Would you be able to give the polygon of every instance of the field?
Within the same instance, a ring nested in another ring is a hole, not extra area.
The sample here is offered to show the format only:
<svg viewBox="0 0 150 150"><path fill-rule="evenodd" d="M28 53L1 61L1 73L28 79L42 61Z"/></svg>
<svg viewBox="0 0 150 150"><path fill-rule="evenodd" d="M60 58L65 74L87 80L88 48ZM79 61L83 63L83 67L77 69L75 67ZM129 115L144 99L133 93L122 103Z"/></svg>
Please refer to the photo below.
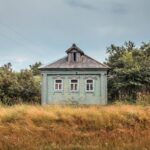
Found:
<svg viewBox="0 0 150 150"><path fill-rule="evenodd" d="M105 106L83 106L79 107L71 106L47 106L43 107L39 106L19 105L8 107L0 106L0 150L60 150L103 150L150 150L150 107L148 106L117 105Z"/></svg>

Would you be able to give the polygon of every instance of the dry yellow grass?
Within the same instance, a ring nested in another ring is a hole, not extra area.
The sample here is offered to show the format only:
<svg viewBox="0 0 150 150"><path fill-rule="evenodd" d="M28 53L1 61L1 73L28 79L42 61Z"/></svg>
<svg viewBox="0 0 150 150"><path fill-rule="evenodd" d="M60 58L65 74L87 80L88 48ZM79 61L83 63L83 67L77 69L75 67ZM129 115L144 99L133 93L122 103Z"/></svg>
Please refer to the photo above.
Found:
<svg viewBox="0 0 150 150"><path fill-rule="evenodd" d="M38 106L20 105L11 107L0 107L0 150L47 150L60 149L64 150L68 149L73 150L83 149L88 150L94 149L101 150L150 150L150 108L148 105L147 107L126 105L110 106L83 106L79 107L63 106L46 106L44 107Z"/></svg>

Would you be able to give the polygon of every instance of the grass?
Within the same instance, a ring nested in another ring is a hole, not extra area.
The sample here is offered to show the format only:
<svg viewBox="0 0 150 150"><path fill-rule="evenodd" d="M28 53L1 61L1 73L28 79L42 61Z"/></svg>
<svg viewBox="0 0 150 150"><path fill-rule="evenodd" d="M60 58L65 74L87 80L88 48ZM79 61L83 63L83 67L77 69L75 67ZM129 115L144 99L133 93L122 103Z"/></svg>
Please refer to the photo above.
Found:
<svg viewBox="0 0 150 150"><path fill-rule="evenodd" d="M83 106L79 107L67 106L47 106L43 107L39 106L19 105L8 107L0 106L0 149L5 150L60 150L89 150L93 149L98 150L150 150L150 106L117 105L105 106Z"/></svg>

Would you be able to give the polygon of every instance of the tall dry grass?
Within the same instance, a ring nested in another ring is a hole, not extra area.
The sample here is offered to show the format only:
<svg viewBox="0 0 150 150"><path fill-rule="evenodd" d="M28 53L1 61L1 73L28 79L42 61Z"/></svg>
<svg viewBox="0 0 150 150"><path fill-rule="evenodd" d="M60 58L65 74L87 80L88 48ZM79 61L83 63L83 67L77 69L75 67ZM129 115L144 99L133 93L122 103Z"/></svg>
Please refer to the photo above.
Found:
<svg viewBox="0 0 150 150"><path fill-rule="evenodd" d="M136 100L137 104L144 105L150 105L150 93L148 92L142 92L144 93L139 92L137 95L137 102Z"/></svg>
<svg viewBox="0 0 150 150"><path fill-rule="evenodd" d="M109 106L85 106L78 107L68 106L47 106L43 107L39 106L18 105L11 107L0 107L0 149L5 150L10 150L8 149L17 150L43 150L60 149L64 150L69 149L82 149L89 150L93 149L104 150L150 150L150 107L136 106L127 105Z"/></svg>

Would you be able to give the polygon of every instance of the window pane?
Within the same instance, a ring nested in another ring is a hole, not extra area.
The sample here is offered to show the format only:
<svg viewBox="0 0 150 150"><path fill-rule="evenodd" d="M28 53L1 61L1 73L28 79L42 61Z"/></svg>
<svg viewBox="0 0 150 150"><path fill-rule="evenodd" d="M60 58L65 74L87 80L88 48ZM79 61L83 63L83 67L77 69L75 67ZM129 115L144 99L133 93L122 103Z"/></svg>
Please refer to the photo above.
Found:
<svg viewBox="0 0 150 150"><path fill-rule="evenodd" d="M56 80L56 83L62 83L62 80Z"/></svg>
<svg viewBox="0 0 150 150"><path fill-rule="evenodd" d="M58 84L55 84L55 89L58 90Z"/></svg>
<svg viewBox="0 0 150 150"><path fill-rule="evenodd" d="M90 90L93 90L93 84L90 84Z"/></svg>
<svg viewBox="0 0 150 150"><path fill-rule="evenodd" d="M87 83L93 83L93 80L87 80Z"/></svg>
<svg viewBox="0 0 150 150"><path fill-rule="evenodd" d="M62 84L59 84L59 90L62 90Z"/></svg>
<svg viewBox="0 0 150 150"><path fill-rule="evenodd" d="M77 80L71 80L71 83L77 83L79 81Z"/></svg>
<svg viewBox="0 0 150 150"><path fill-rule="evenodd" d="M71 90L75 90L74 89L73 87L74 87L72 83L71 86Z"/></svg>
<svg viewBox="0 0 150 150"><path fill-rule="evenodd" d="M89 89L89 85L88 83L86 88L87 88L88 91Z"/></svg>
<svg viewBox="0 0 150 150"><path fill-rule="evenodd" d="M76 54L76 53L73 53L74 60L76 63L76 57L77 59Z"/></svg>
<svg viewBox="0 0 150 150"><path fill-rule="evenodd" d="M73 90L77 90L77 84L75 84L75 89Z"/></svg>

